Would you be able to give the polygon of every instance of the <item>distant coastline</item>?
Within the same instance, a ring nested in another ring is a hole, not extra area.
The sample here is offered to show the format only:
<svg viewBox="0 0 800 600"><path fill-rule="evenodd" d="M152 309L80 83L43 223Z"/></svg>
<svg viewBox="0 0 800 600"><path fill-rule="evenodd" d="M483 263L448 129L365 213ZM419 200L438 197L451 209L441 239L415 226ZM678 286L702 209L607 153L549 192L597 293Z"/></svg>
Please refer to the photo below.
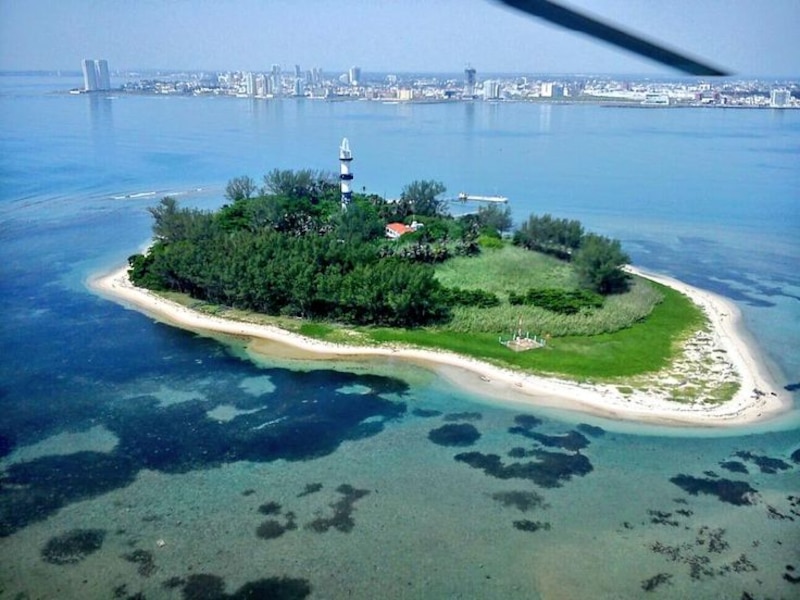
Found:
<svg viewBox="0 0 800 600"><path fill-rule="evenodd" d="M726 299L671 278L632 268L630 272L676 289L690 298L703 309L711 324L711 339L704 345L703 352L724 352L738 374L742 386L731 401L713 405L680 403L659 398L638 390L623 394L616 384L585 384L514 371L453 353L393 346L367 347L333 344L312 339L273 326L259 325L207 315L166 299L148 290L134 286L128 277L128 267L91 278L86 284L98 294L172 325L199 332L213 332L273 341L300 351L311 359L367 359L372 356L389 356L419 363L437 371L456 385L479 395L532 406L547 406L586 412L616 419L689 427L712 427L744 425L777 417L792 406L791 397L773 379L762 360L745 340L738 308Z"/></svg>

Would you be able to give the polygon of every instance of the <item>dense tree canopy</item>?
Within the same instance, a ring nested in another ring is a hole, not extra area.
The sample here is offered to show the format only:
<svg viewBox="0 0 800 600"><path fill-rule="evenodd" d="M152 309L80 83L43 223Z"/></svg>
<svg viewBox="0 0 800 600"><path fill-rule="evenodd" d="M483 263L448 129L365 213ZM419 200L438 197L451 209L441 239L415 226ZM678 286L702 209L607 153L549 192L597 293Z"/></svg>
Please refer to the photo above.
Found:
<svg viewBox="0 0 800 600"><path fill-rule="evenodd" d="M446 214L439 196L446 190L439 181L415 181L405 187L399 202L389 202L375 195L355 194L346 212L341 210L337 185L329 175L308 170L296 172L275 170L264 176L265 188L259 191L250 177L237 177L229 182L224 195L229 202L213 213L180 207L174 198L165 197L152 209L154 242L147 254L129 257L131 280L147 288L180 291L202 300L269 314L328 319L349 323L412 327L446 321L455 306L495 307L502 301L494 294L478 289L442 288L431 265L456 257L479 253L484 237L502 246L500 234L512 227L510 208L491 205L466 218L456 219ZM617 241L591 234L585 235L580 222L533 216L515 233L516 244L571 259L584 287L605 295L626 290L629 277L619 268L629 260ZM511 303L530 303L555 312L589 310L603 303L590 293L547 289L509 296ZM416 231L391 242L384 237L384 226L399 216L408 223L417 218L425 222Z"/></svg>
<svg viewBox="0 0 800 600"><path fill-rule="evenodd" d="M594 234L587 234L583 239L580 248L574 257L573 263L584 285L589 288L601 294L609 294L622 292L628 290L630 276L620 268L630 262L630 258L622 249L619 241Z"/></svg>
<svg viewBox="0 0 800 600"><path fill-rule="evenodd" d="M556 219L547 213L543 216L531 215L527 221L515 232L514 239L515 243L529 249L554 255L560 258L569 259L573 252L580 246L584 233L583 227L578 220Z"/></svg>

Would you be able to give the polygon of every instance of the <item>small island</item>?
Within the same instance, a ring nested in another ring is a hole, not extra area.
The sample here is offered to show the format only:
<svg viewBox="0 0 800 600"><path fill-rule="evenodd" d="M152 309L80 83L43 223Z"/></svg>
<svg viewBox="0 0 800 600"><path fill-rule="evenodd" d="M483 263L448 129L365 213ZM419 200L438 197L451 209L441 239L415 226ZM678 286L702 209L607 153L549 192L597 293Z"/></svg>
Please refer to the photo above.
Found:
<svg viewBox="0 0 800 600"><path fill-rule="evenodd" d="M422 180L408 184L397 201L351 191L349 170L338 177L323 172L274 170L265 176L261 188L248 176L233 178L226 187L226 204L214 212L183 208L169 196L152 209L154 238L147 252L130 256L128 267L91 282L95 289L179 326L281 342L324 357L388 355L430 364L461 387L503 400L589 411L610 417L683 425L737 424L768 418L786 409L790 402L743 340L737 307L726 300L677 281L632 269L619 241L585 231L580 221L533 215L514 230L508 206L495 201L455 218L441 182Z"/></svg>

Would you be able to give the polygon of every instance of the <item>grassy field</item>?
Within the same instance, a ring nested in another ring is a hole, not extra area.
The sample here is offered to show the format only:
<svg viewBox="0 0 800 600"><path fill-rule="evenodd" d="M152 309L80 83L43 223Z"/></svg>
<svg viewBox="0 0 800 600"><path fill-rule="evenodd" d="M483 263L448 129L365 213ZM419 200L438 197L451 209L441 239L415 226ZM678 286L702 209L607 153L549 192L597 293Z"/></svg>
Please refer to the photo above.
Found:
<svg viewBox="0 0 800 600"><path fill-rule="evenodd" d="M532 252L507 243L503 248L485 250L477 257L456 257L436 266L436 277L446 287L477 288L496 293L505 300L509 290L521 292L531 287L544 287L572 289L578 286L578 280L569 264L546 255Z"/></svg>
<svg viewBox="0 0 800 600"><path fill-rule="evenodd" d="M508 337L521 320L524 330L540 336L594 335L613 332L627 327L649 315L663 295L647 280L635 279L629 293L608 296L602 308L571 315L559 314L533 306L513 306L508 303L508 292L523 294L530 288L548 288L571 289L578 287L577 277L569 264L551 257L507 244L503 248L483 251L480 256L455 258L437 266L436 277L444 286L471 289L477 288L496 293L502 304L493 308L456 307L453 311L453 320L443 329L461 333L489 333Z"/></svg>
<svg viewBox="0 0 800 600"><path fill-rule="evenodd" d="M500 344L497 335L482 333L469 334L442 330L408 330L374 329L364 332L369 339L381 343L397 343L430 348L440 348L505 366L541 374L564 375L581 380L606 381L656 371L667 366L680 350L680 343L704 324L705 318L700 309L685 296L669 288L657 286L664 298L647 318L619 331L597 335L569 336L551 339L546 348L517 353Z"/></svg>

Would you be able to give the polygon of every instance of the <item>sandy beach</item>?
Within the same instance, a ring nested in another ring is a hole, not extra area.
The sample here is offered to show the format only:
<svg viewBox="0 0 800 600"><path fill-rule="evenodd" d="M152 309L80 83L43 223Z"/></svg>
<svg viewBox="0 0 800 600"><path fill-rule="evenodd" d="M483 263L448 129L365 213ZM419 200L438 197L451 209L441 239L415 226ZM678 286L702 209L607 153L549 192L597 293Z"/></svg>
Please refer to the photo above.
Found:
<svg viewBox="0 0 800 600"><path fill-rule="evenodd" d="M94 277L88 281L89 288L102 296L141 311L161 321L199 332L215 332L277 342L296 356L298 351L311 357L353 359L386 356L408 360L435 370L458 386L471 392L509 402L576 410L618 419L682 426L727 426L742 425L773 418L788 410L792 404L791 396L776 383L742 328L740 311L731 301L707 291L695 288L675 279L629 267L628 271L675 289L691 298L706 314L710 323L710 332L700 332L687 343L684 354L669 371L653 375L645 389L627 389L621 384L586 384L516 372L453 353L401 347L362 347L328 343L312 339L274 327L225 319L197 312L132 284L127 275L127 266L110 273ZM721 381L739 380L741 386L733 399L722 404L690 403L669 400L670 388L682 385L678 374L701 365L703 377L722 377Z"/></svg>

